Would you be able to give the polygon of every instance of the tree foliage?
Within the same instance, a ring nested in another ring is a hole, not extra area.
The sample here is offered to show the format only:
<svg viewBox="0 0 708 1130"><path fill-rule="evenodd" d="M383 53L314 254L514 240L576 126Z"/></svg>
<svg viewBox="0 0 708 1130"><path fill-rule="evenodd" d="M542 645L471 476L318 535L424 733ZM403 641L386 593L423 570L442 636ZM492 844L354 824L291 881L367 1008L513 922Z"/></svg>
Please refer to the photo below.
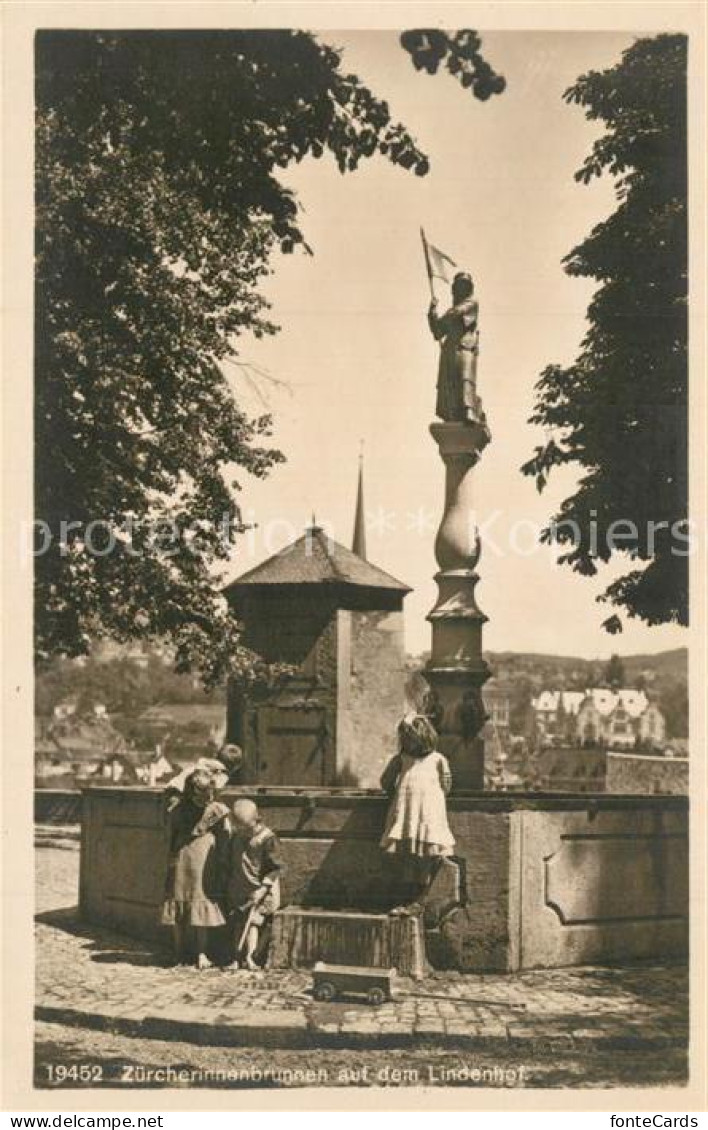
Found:
<svg viewBox="0 0 708 1130"><path fill-rule="evenodd" d="M209 676L219 678L224 654L246 671L253 659L238 648L238 627L223 610L212 566L227 558L241 526L236 490L224 471L231 464L261 478L283 457L268 442L270 419L250 419L238 405L219 363L237 355L238 338L275 332L258 289L275 247L287 252L304 243L295 200L277 174L293 161L330 152L343 172L378 151L405 169L427 172L425 157L379 101L353 76L341 73L338 53L300 32L252 33L40 33L37 43L36 307L36 516L51 531L51 545L36 556L36 634L39 657L85 654L93 635L168 637L176 643L178 662L199 662Z"/></svg>
<svg viewBox="0 0 708 1130"><path fill-rule="evenodd" d="M401 44L410 55L415 69L433 75L444 64L449 73L457 79L464 89L469 89L472 95L481 101L485 101L495 94L501 94L507 85L504 77L496 73L481 53L481 38L475 30L465 29L452 34L436 29L415 29L402 33L400 38Z"/></svg>
<svg viewBox="0 0 708 1130"><path fill-rule="evenodd" d="M658 699L658 704L664 715L666 724L666 734L668 739L689 737L689 697L687 680L683 678L674 678L668 680L661 686Z"/></svg>
<svg viewBox="0 0 708 1130"><path fill-rule="evenodd" d="M604 123L605 129L575 178L585 185L605 172L615 177L618 206L564 261L568 275L597 279L600 284L588 309L589 326L578 358L571 366L549 365L540 377L532 422L545 427L548 437L522 469L542 490L552 469L575 462L583 471L575 494L565 500L543 536L564 546L560 560L582 574L591 575L618 550L626 552L635 564L598 598L650 624L674 621L685 625L688 614L687 549L687 245L686 38L678 34L638 40L611 69L582 76L565 94L566 101L584 107L587 118ZM616 612L603 623L610 632L621 630L622 621Z"/></svg>
<svg viewBox="0 0 708 1130"><path fill-rule="evenodd" d="M226 669L242 677L265 677L261 664L239 644L239 627L220 601L217 572L243 528L237 498L242 483L228 480L229 467L262 478L284 457L270 443L270 418L251 419L239 405L221 367L238 356L239 338L276 332L259 289L275 251L307 250L296 200L278 177L293 162L330 155L344 173L376 154L421 177L428 172L428 160L404 127L392 120L388 106L341 66L340 53L300 31L126 32L43 31L36 43L36 518L36 640L38 659L86 654L92 638L166 638L174 645L178 669L198 665L210 683L222 679Z"/></svg>

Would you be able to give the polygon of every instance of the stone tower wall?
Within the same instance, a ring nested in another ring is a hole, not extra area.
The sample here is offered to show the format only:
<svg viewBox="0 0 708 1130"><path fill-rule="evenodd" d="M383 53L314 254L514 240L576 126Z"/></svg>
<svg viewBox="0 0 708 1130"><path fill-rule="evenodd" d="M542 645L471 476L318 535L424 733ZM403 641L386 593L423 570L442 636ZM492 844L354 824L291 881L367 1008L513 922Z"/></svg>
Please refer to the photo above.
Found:
<svg viewBox="0 0 708 1130"><path fill-rule="evenodd" d="M387 762L396 751L396 728L404 709L404 689L405 677L402 611L355 611L340 610L338 614L339 661L338 666L338 726L337 741L338 783L355 787L378 788L381 774Z"/></svg>
<svg viewBox="0 0 708 1130"><path fill-rule="evenodd" d="M242 611L247 628L243 641L267 659L292 662L298 672L272 693L256 695L230 692L228 738L243 746L245 757L243 783L300 786L336 785L377 789L383 768L396 749L395 730L404 708L403 609L342 608L333 595L299 593L265 601L256 599Z"/></svg>

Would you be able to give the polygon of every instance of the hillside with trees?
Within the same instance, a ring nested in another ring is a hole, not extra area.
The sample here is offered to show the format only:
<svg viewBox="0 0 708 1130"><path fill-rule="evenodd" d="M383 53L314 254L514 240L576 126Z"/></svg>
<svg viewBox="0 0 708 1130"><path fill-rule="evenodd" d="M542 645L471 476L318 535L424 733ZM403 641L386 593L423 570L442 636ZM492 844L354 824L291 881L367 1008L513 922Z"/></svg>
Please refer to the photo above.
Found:
<svg viewBox="0 0 708 1130"><path fill-rule="evenodd" d="M530 699L544 689L583 690L589 687L620 685L641 689L656 700L666 718L668 735L675 738L686 737L688 733L688 653L686 648L678 648L655 654L641 654L603 659L593 659L524 652L485 652L485 658L494 677L508 686L511 696L511 732L522 732ZM423 668L428 658L427 652L409 658L408 666L412 677Z"/></svg>

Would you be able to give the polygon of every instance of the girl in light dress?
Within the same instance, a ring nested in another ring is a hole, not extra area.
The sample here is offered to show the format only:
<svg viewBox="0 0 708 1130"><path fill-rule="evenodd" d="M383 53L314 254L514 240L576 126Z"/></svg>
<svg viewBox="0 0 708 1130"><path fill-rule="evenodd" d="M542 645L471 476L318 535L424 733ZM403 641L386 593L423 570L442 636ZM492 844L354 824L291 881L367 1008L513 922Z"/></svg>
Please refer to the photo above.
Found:
<svg viewBox="0 0 708 1130"><path fill-rule="evenodd" d="M422 912L428 892L443 859L454 854L454 839L447 820L446 797L451 787L451 776L448 761L436 748L437 734L428 717L418 714L408 714L398 726L399 753L392 758L381 777L381 786L392 798L380 846L385 852L399 855L404 862L405 879L413 883L416 893L413 903L393 909L393 915L414 915Z"/></svg>

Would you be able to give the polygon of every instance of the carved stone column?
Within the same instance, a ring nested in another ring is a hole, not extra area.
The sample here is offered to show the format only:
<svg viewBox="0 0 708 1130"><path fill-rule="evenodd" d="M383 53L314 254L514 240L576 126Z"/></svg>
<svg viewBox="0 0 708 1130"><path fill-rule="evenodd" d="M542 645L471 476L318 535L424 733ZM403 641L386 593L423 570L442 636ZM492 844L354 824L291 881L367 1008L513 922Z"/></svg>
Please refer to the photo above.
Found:
<svg viewBox="0 0 708 1130"><path fill-rule="evenodd" d="M475 570L480 556L479 533L473 522L472 471L491 436L485 423L439 422L430 424L430 431L438 446L446 471L445 506L435 545L436 559L440 570L435 577L439 590L437 602L427 617L432 626L431 658L424 672L432 692L431 713L440 737L440 749L450 761L453 778L453 791L484 788L484 742L478 736L486 718L480 690L490 673L482 657L482 628L487 619L476 603L475 588L479 578Z"/></svg>

